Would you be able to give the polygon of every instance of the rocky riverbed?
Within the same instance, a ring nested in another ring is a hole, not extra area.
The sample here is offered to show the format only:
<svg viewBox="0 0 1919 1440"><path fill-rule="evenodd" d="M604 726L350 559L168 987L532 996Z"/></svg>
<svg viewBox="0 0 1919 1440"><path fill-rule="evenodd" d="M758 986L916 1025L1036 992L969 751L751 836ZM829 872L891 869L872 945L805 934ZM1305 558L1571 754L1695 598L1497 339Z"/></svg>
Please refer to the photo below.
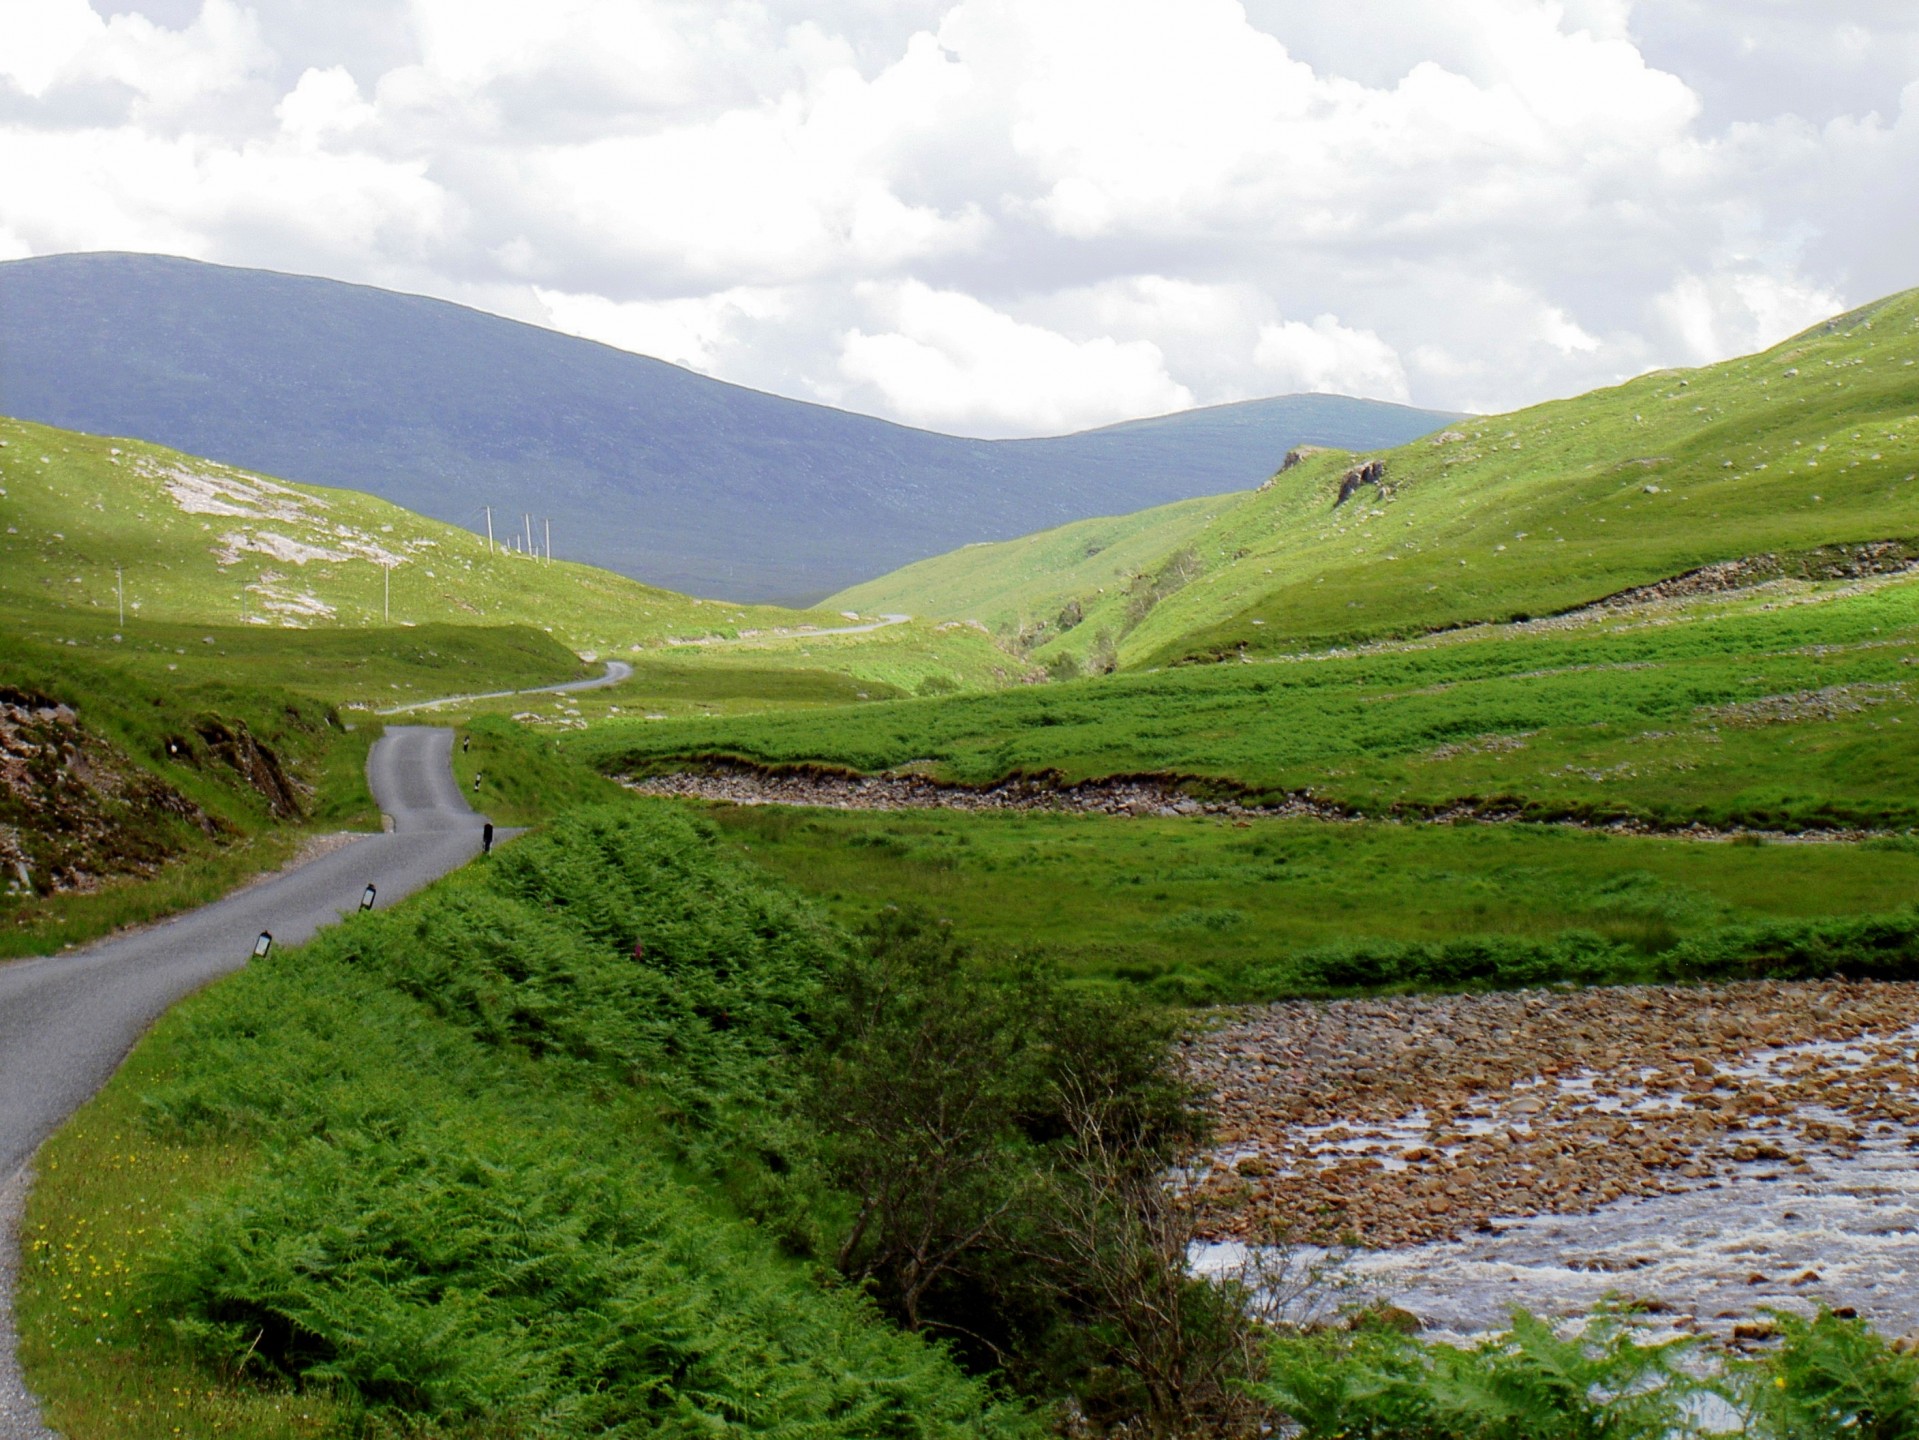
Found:
<svg viewBox="0 0 1919 1440"><path fill-rule="evenodd" d="M1219 1145L1201 1182L1214 1259L1250 1242L1357 1243L1352 1275L1368 1289L1457 1329L1498 1323L1511 1303L1566 1314L1616 1290L1642 1296L1687 1321L1730 1328L1769 1306L1847 1305L1895 1333L1919 1324L1919 985L1831 982L1639 987L1276 1005L1238 1012L1190 1047L1190 1066L1213 1098Z"/></svg>

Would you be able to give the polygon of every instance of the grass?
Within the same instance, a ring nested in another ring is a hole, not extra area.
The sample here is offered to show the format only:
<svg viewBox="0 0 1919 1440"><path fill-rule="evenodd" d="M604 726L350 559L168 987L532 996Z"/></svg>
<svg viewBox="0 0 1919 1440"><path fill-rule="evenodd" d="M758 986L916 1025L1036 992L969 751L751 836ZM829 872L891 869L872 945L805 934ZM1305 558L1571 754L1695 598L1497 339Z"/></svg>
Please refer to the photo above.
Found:
<svg viewBox="0 0 1919 1440"><path fill-rule="evenodd" d="M750 637L711 646L670 648L632 657L633 677L611 687L559 695L524 695L445 706L422 714L424 718L478 714L513 715L534 724L575 730L614 718L682 719L816 709L927 694L995 690L1039 673L973 627L904 624L865 634L810 637Z"/></svg>
<svg viewBox="0 0 1919 1440"><path fill-rule="evenodd" d="M306 947L249 968L172 1010L117 1077L45 1150L27 1216L19 1302L29 1380L69 1437L790 1434L949 1437L1030 1434L1028 1421L961 1374L940 1349L892 1329L859 1294L826 1286L747 1218L735 1178L777 1157L781 1055L805 1032L807 1007L840 938L664 808L623 803L518 842L394 910L355 918ZM629 953L635 932L649 939L646 964Z"/></svg>
<svg viewBox="0 0 1919 1440"><path fill-rule="evenodd" d="M937 617L1029 618L1048 627L1028 634L1042 663L1065 655L1081 665L1107 650L1123 669L1235 654L1277 654L1560 611L1709 563L1823 545L1919 537L1919 291L1907 292L1829 322L1762 354L1690 371L1660 371L1612 388L1507 415L1464 420L1437 436L1379 453L1387 478L1335 506L1340 483L1359 457L1321 453L1246 495L1065 527L1036 537L955 552L861 586L843 596ZM1057 623L1069 601L1077 611L1070 629Z"/></svg>
<svg viewBox="0 0 1919 1440"><path fill-rule="evenodd" d="M498 824L511 826L537 824L571 808L617 799L621 793L609 780L559 756L552 740L498 716L482 715L459 727L452 768L460 788L474 806Z"/></svg>
<svg viewBox="0 0 1919 1440"><path fill-rule="evenodd" d="M1125 515L1087 519L1008 541L977 544L926 559L840 592L822 603L825 608L920 614L944 619L976 621L997 632L1030 633L1054 621L1067 603L1106 591L1122 592L1132 576L1157 564L1165 554L1190 542L1223 513L1241 504L1244 496L1229 494L1181 501Z"/></svg>
<svg viewBox="0 0 1919 1440"><path fill-rule="evenodd" d="M906 766L975 786L1018 776L1053 776L1066 782L1149 773L1259 798L1302 792L1373 815L1423 815L1456 809L1526 816L1796 828L1851 824L1903 829L1919 822L1919 728L1906 661L1919 637L1919 583L1874 582L1791 585L1769 594L1595 616L1573 628L1491 627L1423 642L1263 663L1189 668L947 699L879 704L815 715L747 717L698 723L608 724L566 741L571 752L604 769L661 770L712 757L770 765L826 764L866 772Z"/></svg>
<svg viewBox="0 0 1919 1440"><path fill-rule="evenodd" d="M1021 954L1043 954L1072 975L1150 989L1173 1000L1272 999L1307 988L1294 963L1312 951L1352 944L1388 947L1493 935L1549 944L1568 931L1587 932L1644 958L1735 926L1850 916L1892 909L1919 894L1919 845L1782 844L1743 846L1529 825L1430 826L1261 819L1236 825L1205 817L1116 819L1104 816L936 811L885 813L718 806L707 811L747 858L819 899L845 925L889 904L925 903L971 937Z"/></svg>

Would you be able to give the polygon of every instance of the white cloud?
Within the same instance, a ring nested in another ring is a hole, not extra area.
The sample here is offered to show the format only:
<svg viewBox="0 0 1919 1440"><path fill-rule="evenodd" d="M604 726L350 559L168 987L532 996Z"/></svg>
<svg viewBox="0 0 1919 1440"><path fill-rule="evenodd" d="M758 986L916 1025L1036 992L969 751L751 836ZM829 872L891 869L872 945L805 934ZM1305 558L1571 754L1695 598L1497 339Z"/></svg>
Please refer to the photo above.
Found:
<svg viewBox="0 0 1919 1440"><path fill-rule="evenodd" d="M889 410L914 423L976 432L1059 433L1141 415L1163 413L1192 406L1195 397L1167 374L1159 349L1147 341L1119 342L1105 336L1079 340L1015 319L971 297L910 282L897 287L865 287L865 298L892 328L877 334L855 329L844 337L839 368L847 379L882 396Z"/></svg>
<svg viewBox="0 0 1919 1440"><path fill-rule="evenodd" d="M1311 324L1293 321L1261 326L1252 361L1273 378L1276 388L1286 391L1339 393L1404 403L1409 395L1405 372L1397 354L1376 334L1344 327L1330 314L1317 317Z"/></svg>
<svg viewBox="0 0 1919 1440"><path fill-rule="evenodd" d="M67 70L76 56L103 33L104 23L85 0L39 0L0 8L0 72L24 94L39 98Z"/></svg>
<svg viewBox="0 0 1919 1440"><path fill-rule="evenodd" d="M282 129L305 146L316 146L330 136L347 133L367 125L375 118L375 109L362 98L356 81L343 67L335 66L324 70L311 68L304 72L295 88L274 107Z"/></svg>
<svg viewBox="0 0 1919 1440"><path fill-rule="evenodd" d="M597 295L575 295L535 288L551 327L710 374L740 341L743 332L758 325L783 318L789 308L779 290L740 288L715 295L653 302L616 302Z"/></svg>
<svg viewBox="0 0 1919 1440"><path fill-rule="evenodd" d="M1762 272L1686 275L1655 300L1655 309L1679 342L1688 361L1702 364L1732 354L1766 348L1845 308L1843 301L1832 291L1783 280Z"/></svg>
<svg viewBox="0 0 1919 1440"><path fill-rule="evenodd" d="M14 252L130 247L323 273L486 304L751 383L981 433L1046 430L1289 389L1342 389L1446 407L1505 407L1763 343L1830 310L1912 282L1919 171L1919 12L1890 0L1757 8L1730 0L1371 1L1362 7L1261 0L557 0L531 7L502 0L202 0L188 23L132 0L14 0L0 12L0 245Z"/></svg>

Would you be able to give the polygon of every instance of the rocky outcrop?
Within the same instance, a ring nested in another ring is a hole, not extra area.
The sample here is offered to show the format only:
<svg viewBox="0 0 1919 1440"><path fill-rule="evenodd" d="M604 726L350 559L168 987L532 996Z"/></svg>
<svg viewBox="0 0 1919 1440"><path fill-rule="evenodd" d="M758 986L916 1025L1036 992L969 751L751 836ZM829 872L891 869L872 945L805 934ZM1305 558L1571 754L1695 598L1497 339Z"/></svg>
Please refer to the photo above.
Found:
<svg viewBox="0 0 1919 1440"><path fill-rule="evenodd" d="M1621 608L1662 601L1674 601L1747 589L1779 579L1842 580L1897 574L1919 567L1919 541L1890 539L1852 544L1826 546L1804 552L1764 553L1701 566L1652 583L1619 591L1565 613L1572 616L1597 609Z"/></svg>
<svg viewBox="0 0 1919 1440"><path fill-rule="evenodd" d="M1024 777L981 788L952 785L914 774L860 775L812 769L774 772L727 762L706 762L699 770L622 780L630 788L649 795L737 804L779 804L867 810L946 809L969 811L1045 811L1137 816L1205 815L1243 817L1255 813L1265 816L1338 820L1352 818L1337 807L1297 795L1252 812L1236 801L1197 797L1167 778L1125 777L1062 785L1052 777Z"/></svg>
<svg viewBox="0 0 1919 1440"><path fill-rule="evenodd" d="M1334 506L1336 510L1364 485L1382 486L1387 471L1383 461L1373 460L1349 470L1341 479Z"/></svg>
<svg viewBox="0 0 1919 1440"><path fill-rule="evenodd" d="M150 873L176 851L182 824L213 836L222 828L198 806L85 727L74 708L36 693L0 688L0 888L15 895L89 890L113 875Z"/></svg>
<svg viewBox="0 0 1919 1440"><path fill-rule="evenodd" d="M217 717L206 717L197 724L196 730L212 758L231 767L257 792L265 799L272 814L280 820L299 818L303 811L301 787L287 775L273 751L255 738L243 721L226 722Z"/></svg>

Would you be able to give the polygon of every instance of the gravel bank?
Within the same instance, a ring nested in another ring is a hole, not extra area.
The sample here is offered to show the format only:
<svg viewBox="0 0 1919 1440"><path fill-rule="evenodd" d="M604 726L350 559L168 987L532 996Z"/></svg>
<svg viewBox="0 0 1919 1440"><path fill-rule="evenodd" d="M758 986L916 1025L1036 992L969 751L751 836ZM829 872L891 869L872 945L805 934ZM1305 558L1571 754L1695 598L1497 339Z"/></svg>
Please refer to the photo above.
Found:
<svg viewBox="0 0 1919 1440"><path fill-rule="evenodd" d="M1148 777L1095 780L1065 786L1041 779L1017 779L977 788L941 782L916 774L853 775L804 771L768 771L737 763L703 762L701 769L642 778L621 777L621 783L638 794L742 805L781 805L869 811L940 809L973 812L1001 811L1100 814L1121 817L1209 816L1244 821L1255 819L1303 819L1339 823L1522 823L1526 817L1515 811L1461 803L1418 815L1367 816L1299 792L1259 805L1231 799L1199 799L1185 792L1176 780ZM1597 824L1568 821L1538 822L1624 835L1666 835L1699 840L1728 840L1737 835L1753 835L1775 842L1858 842L1876 833L1857 829L1785 832L1714 828L1698 824L1665 830L1638 820L1624 819Z"/></svg>
<svg viewBox="0 0 1919 1440"><path fill-rule="evenodd" d="M1764 1172L1782 1178L1806 1171L1814 1158L1851 1160L1869 1137L1881 1151L1890 1143L1919 1170L1919 984L1757 982L1709 988L1636 987L1275 1005L1240 1012L1190 1048L1189 1060L1217 1115L1219 1147L1207 1184L1209 1230L1218 1239L1350 1235L1371 1246L1401 1246L1454 1238L1505 1217L1583 1213L1617 1200L1689 1191Z"/></svg>

